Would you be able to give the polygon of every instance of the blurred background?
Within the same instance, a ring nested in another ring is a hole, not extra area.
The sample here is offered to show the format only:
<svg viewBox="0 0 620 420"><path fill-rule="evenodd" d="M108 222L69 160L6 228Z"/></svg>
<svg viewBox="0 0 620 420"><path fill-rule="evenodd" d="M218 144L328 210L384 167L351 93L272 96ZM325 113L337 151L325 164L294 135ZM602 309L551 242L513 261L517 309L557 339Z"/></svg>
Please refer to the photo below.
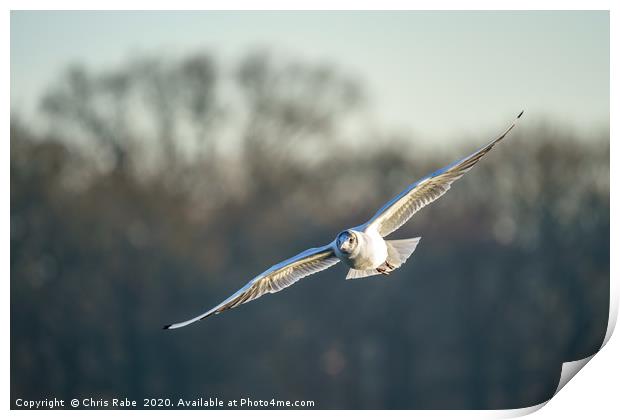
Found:
<svg viewBox="0 0 620 420"><path fill-rule="evenodd" d="M609 14L603 12L11 12L11 400L50 398L190 398L315 400L317 409L491 409L524 407L542 402L554 393L563 362L586 357L600 348L607 326L609 295ZM160 330L164 324L187 319L220 302L266 268L305 249L330 242L342 228L365 222L382 204L416 179L480 147L504 129L523 107L526 113L515 131L440 200L422 210L393 237L424 237L412 259L392 276L345 281L346 268L338 266L286 289L177 332Z"/></svg>

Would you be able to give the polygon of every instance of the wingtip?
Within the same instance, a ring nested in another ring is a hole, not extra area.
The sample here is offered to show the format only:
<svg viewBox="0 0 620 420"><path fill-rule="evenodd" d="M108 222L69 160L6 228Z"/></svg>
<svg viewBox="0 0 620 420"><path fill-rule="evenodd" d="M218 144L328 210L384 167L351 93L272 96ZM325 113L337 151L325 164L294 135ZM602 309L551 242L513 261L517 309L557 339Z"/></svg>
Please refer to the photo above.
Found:
<svg viewBox="0 0 620 420"><path fill-rule="evenodd" d="M170 329L172 325L173 324L169 324L162 327L164 328L162 329L166 330Z"/></svg>
<svg viewBox="0 0 620 420"><path fill-rule="evenodd" d="M523 115L524 111L523 109L518 115L517 118L518 119Z"/></svg>

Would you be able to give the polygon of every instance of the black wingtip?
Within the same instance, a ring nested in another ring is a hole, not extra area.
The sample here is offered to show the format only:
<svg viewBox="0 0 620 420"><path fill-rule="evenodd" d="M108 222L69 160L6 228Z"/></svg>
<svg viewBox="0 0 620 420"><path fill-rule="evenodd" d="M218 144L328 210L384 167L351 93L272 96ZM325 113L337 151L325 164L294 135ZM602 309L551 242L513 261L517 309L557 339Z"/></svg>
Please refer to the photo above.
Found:
<svg viewBox="0 0 620 420"><path fill-rule="evenodd" d="M171 324L163 326L163 329L166 330L171 329L169 328L173 325Z"/></svg>
<svg viewBox="0 0 620 420"><path fill-rule="evenodd" d="M523 115L524 111L523 109L518 115L517 118L518 119Z"/></svg>

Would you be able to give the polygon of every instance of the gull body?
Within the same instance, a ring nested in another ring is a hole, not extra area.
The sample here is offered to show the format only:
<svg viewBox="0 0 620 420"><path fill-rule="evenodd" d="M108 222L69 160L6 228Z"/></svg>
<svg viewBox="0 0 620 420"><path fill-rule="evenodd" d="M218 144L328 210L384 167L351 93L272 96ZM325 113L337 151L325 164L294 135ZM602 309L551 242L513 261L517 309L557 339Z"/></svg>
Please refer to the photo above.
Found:
<svg viewBox="0 0 620 420"><path fill-rule="evenodd" d="M369 270L378 268L387 261L388 253L387 243L379 234L375 229L370 229L366 232L353 228L339 234L336 239L333 248L335 255L345 264L351 268L357 270Z"/></svg>
<svg viewBox="0 0 620 420"><path fill-rule="evenodd" d="M173 329L180 328L226 310L234 308L268 293L275 293L295 283L305 277L326 269L342 261L349 269L346 279L352 279L373 276L381 274L387 275L404 264L415 250L420 240L420 237L396 240L384 239L404 224L418 211L447 192L454 181L458 180L511 131L523 113L522 111L507 129L495 139L473 153L416 181L388 202L365 224L340 232L332 242L324 246L310 249L271 267L251 280L243 287L223 302L204 313L186 321L168 325L163 329Z"/></svg>

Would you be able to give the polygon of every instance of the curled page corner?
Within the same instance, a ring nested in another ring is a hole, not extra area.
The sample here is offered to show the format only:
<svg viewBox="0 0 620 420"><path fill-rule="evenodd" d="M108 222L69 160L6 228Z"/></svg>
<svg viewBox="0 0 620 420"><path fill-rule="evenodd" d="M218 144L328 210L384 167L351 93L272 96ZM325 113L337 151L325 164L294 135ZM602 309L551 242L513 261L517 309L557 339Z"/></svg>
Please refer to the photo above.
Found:
<svg viewBox="0 0 620 420"><path fill-rule="evenodd" d="M496 418L508 418L521 417L535 412L541 409L585 366L608 342L615 328L618 314L618 296L615 292L615 286L614 282L610 282L610 303L608 323L606 333L603 342L598 350L590 356L577 360L563 363L558 384L552 396L547 400L535 405L516 409L500 410L494 413Z"/></svg>
<svg viewBox="0 0 620 420"><path fill-rule="evenodd" d="M553 395L554 396L588 363L594 356L597 353L579 360L567 362L563 363L561 373L560 379L557 387Z"/></svg>
<svg viewBox="0 0 620 420"><path fill-rule="evenodd" d="M520 408L516 409L502 410L498 412L496 418L512 418L525 416L533 413L544 407L568 382L593 358L596 353L588 357L578 360L563 363L559 382L553 395L548 399L538 404L528 407Z"/></svg>

